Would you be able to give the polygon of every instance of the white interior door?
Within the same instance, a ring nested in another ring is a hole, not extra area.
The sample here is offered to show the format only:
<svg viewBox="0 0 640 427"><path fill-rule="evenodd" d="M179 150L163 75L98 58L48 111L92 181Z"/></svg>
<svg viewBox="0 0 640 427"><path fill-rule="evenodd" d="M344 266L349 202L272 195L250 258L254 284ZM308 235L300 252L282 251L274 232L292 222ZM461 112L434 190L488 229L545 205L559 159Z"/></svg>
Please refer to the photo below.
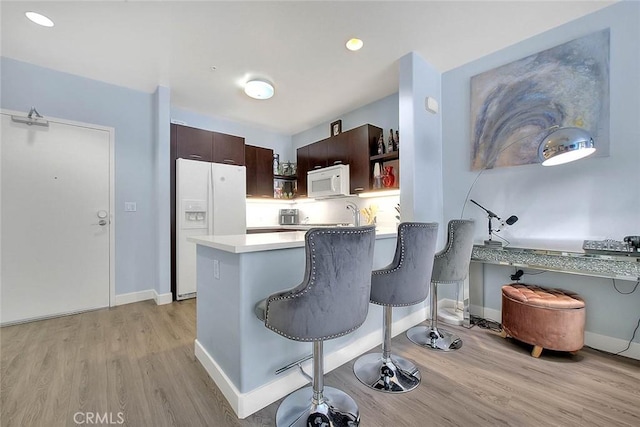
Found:
<svg viewBox="0 0 640 427"><path fill-rule="evenodd" d="M1 206L0 210L1 246L1 320L3 324L47 317L110 306L110 251L111 222L110 183L111 135L108 130L91 128L80 125L50 121L49 127L34 126L13 122L10 115L3 112L0 149L1 167Z"/></svg>

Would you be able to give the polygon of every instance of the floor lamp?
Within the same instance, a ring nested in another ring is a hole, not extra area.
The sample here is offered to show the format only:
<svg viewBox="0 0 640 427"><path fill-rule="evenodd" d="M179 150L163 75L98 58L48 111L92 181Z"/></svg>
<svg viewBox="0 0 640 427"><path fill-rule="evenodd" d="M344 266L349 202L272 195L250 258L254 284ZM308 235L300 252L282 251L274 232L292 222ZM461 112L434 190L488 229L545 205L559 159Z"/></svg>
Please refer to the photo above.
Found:
<svg viewBox="0 0 640 427"><path fill-rule="evenodd" d="M550 132L541 142L538 149L538 156L541 161L543 166L554 166L570 162L584 158L592 154L596 151L595 145L592 137L589 132L581 128L573 127L565 127L555 126L548 129ZM452 307L444 307L438 310L438 320L442 321L449 324L462 325L462 312L459 308L460 305L458 301L459 290L457 290L455 305ZM482 173L488 167L484 167L477 175L467 193L463 207L461 217L462 218L467 201L475 184ZM528 135L509 144L500 150L497 154L499 154L508 148L532 136ZM489 224L491 224L491 213L489 213ZM488 239L491 241L491 234Z"/></svg>

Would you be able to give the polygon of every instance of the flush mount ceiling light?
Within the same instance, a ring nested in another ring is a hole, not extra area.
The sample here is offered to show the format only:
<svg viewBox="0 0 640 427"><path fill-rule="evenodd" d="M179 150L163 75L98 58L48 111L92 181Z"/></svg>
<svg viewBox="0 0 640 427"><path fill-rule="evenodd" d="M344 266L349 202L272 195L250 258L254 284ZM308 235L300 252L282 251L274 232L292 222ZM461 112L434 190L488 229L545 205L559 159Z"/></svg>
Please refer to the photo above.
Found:
<svg viewBox="0 0 640 427"><path fill-rule="evenodd" d="M347 50L348 49L352 51L356 51L362 48L363 46L363 42L361 39L355 38L350 38L346 43Z"/></svg>
<svg viewBox="0 0 640 427"><path fill-rule="evenodd" d="M47 27L53 27L54 25L53 21L47 17L38 13L30 11L26 12L25 13L26 17L33 22L39 25Z"/></svg>
<svg viewBox="0 0 640 427"><path fill-rule="evenodd" d="M244 90L247 95L252 98L262 100L271 98L274 94L274 88L272 84L266 81L254 79L249 81L245 85Z"/></svg>

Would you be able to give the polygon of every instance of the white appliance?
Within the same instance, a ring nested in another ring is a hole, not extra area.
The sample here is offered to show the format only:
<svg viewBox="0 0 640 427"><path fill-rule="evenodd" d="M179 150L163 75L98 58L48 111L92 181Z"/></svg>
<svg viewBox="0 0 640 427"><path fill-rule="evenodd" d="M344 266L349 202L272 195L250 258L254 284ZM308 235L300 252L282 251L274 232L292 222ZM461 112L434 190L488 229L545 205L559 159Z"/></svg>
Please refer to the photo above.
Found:
<svg viewBox="0 0 640 427"><path fill-rule="evenodd" d="M196 296L196 244L188 241L186 237L204 235L246 234L246 167L182 159L176 159L176 211L177 215L176 250L176 298L180 300Z"/></svg>
<svg viewBox="0 0 640 427"><path fill-rule="evenodd" d="M349 165L337 165L313 170L308 172L307 181L307 196L311 198L323 198L340 197L349 195L350 188L349 181Z"/></svg>

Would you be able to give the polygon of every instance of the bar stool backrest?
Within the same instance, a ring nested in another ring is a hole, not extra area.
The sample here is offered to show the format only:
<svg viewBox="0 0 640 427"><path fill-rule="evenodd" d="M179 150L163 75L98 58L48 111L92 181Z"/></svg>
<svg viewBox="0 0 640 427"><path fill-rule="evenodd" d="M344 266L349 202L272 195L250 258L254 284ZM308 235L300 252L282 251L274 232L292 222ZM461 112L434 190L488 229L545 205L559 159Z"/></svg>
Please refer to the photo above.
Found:
<svg viewBox="0 0 640 427"><path fill-rule="evenodd" d="M300 341L319 341L335 338L349 333L358 328L365 320L368 312L375 237L375 226L347 227L313 228L308 231L305 236L306 267L303 282L298 286L290 290L274 294L267 299L265 321L266 327L290 339Z"/></svg>
<svg viewBox="0 0 640 427"><path fill-rule="evenodd" d="M405 306L417 304L425 300L429 294L429 285L431 278L437 239L438 223L404 222L398 226L398 235L395 254L392 263L385 268L372 272L371 302L382 305L397 306Z"/></svg>
<svg viewBox="0 0 640 427"><path fill-rule="evenodd" d="M465 280L469 272L469 268L473 246L473 241L475 222L472 220L451 220L448 224L447 242L443 250L437 253L435 257L432 276L431 280L436 283L455 283Z"/></svg>

